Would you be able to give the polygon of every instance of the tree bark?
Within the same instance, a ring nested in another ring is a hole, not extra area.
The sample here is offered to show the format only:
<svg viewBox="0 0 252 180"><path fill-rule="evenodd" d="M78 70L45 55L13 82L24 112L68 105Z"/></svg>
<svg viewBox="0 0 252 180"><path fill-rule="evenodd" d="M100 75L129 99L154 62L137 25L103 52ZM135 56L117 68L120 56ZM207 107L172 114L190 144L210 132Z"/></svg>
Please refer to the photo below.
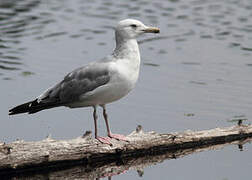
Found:
<svg viewBox="0 0 252 180"><path fill-rule="evenodd" d="M102 144L96 140L91 138L91 132L88 132L84 135L75 139L69 140L54 140L50 138L37 142L16 141L8 144L0 143L0 175L20 174L21 173L34 172L39 170L48 171L63 169L79 165L93 169L106 166L112 163L124 161L136 161L141 157L151 156L166 153L165 158L175 158L195 151L198 149L220 144L228 143L239 140L240 142L252 137L252 125L242 125L223 128L219 128L201 131L193 131L189 130L180 133L160 134L153 132L143 132L140 126L133 132L127 136L128 142L123 142L112 139L113 146ZM155 158L159 160L164 158ZM81 171L88 171L86 169Z"/></svg>

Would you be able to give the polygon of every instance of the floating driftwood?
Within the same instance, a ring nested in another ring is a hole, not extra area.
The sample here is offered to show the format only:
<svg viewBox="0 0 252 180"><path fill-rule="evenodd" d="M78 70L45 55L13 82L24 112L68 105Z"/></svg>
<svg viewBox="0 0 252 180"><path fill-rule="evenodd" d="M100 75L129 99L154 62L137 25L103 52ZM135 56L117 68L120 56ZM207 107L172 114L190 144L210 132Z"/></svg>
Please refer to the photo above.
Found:
<svg viewBox="0 0 252 180"><path fill-rule="evenodd" d="M48 169L44 171L40 171L29 173L13 174L5 176L6 177L16 179L23 179L27 180L29 179L46 180L50 179L51 180L55 180L59 179L63 180L74 179L97 179L101 178L114 176L125 173L132 170L137 172L140 177L144 175L144 168L155 165L161 163L165 160L182 158L183 157L195 153L211 150L216 150L221 149L228 145L238 145L239 149L242 151L243 144L250 143L252 140L252 138L247 138L243 140L233 141L231 143L227 143L215 145L205 145L195 148L191 148L179 150L169 151L161 151L154 153L147 153L143 156L131 157L127 157L116 160L113 160L105 162L100 162L92 164L83 164L75 166L70 167L66 167L58 169Z"/></svg>
<svg viewBox="0 0 252 180"><path fill-rule="evenodd" d="M128 142L121 142L116 140L112 140L113 146L102 144L98 141L91 138L91 132L87 132L84 136L70 140L54 140L50 138L37 142L32 142L18 141L7 144L0 144L0 175L21 174L40 170L47 171L52 171L72 167L77 165L81 165L81 170L86 172L90 168L94 170L99 167L103 167L111 163L118 162L122 162L125 166L125 162L129 161L137 161L140 157L149 156L160 154L167 154L165 158L175 158L186 154L186 152L192 153L198 149L215 145L233 142L234 141L243 141L248 138L252 137L252 125L242 125L223 128L219 128L201 131L187 131L179 133L163 134L159 134L155 132L143 132L140 126L133 132L127 136ZM126 166L121 169L126 169Z"/></svg>

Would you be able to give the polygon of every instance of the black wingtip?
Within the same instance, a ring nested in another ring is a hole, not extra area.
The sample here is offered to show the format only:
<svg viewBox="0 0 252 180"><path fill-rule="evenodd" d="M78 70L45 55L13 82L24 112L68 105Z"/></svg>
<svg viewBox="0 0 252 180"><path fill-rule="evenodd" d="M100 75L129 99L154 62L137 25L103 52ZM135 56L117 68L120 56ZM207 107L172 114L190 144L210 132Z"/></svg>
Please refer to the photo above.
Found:
<svg viewBox="0 0 252 180"><path fill-rule="evenodd" d="M15 108L13 108L8 111L8 115L14 115L15 114L13 110Z"/></svg>
<svg viewBox="0 0 252 180"><path fill-rule="evenodd" d="M8 115L14 115L12 111L9 111Z"/></svg>
<svg viewBox="0 0 252 180"><path fill-rule="evenodd" d="M24 113L33 114L45 109L48 109L62 105L63 104L61 104L57 102L43 103L39 103L37 99L33 100L35 101L31 101L17 106L9 110L9 115L14 115Z"/></svg>
<svg viewBox="0 0 252 180"><path fill-rule="evenodd" d="M31 101L26 103L25 103L17 106L9 110L9 115L13 115L18 114L25 113L29 112L31 107L31 103L35 101Z"/></svg>
<svg viewBox="0 0 252 180"><path fill-rule="evenodd" d="M9 110L8 116L9 115L10 115L21 114L14 111L10 110Z"/></svg>

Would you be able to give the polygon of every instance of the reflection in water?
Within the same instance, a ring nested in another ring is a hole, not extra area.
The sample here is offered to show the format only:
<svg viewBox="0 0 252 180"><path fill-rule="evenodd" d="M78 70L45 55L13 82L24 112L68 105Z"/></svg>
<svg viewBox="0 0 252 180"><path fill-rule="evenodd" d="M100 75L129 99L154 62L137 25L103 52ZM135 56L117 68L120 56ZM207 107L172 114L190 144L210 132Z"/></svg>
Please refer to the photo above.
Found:
<svg viewBox="0 0 252 180"><path fill-rule="evenodd" d="M227 120L227 122L229 122L234 123L234 122L238 124L240 126L242 123L243 125L243 122L248 120L246 116L244 115L236 115L232 117L232 118Z"/></svg>
<svg viewBox="0 0 252 180"><path fill-rule="evenodd" d="M45 28L50 24L59 26L64 26L64 24L71 24L75 25L79 18L88 20L93 19L106 19L112 22L117 21L123 17L128 17L146 19L154 24L160 24L161 21L167 25L168 29L176 29L177 34L168 36L164 35L150 40L163 40L167 38L172 38L177 42L189 41L185 36L185 32L193 32L188 34L189 37L197 35L201 38L206 39L227 40L227 38L231 39L233 44L242 42L249 38L252 31L251 20L251 13L249 13L252 8L251 1L246 1L243 3L239 1L232 1L227 4L226 2L196 1L192 0L188 1L159 1L151 2L143 0L136 0L128 2L114 1L78 1L74 2L62 1L54 1L26 0L5 0L0 2L0 19L1 23L0 36L0 70L20 70L22 64L23 54L19 54L26 52L26 45L25 38L34 38L39 41L49 38L59 38L68 36L71 38L79 38L86 35L85 40L93 40L97 34L107 34L107 27L114 28L110 26L103 26L96 29L81 28L72 33L68 34L68 30L59 28L56 30ZM243 45L240 49L249 52L252 48L251 46ZM105 46L104 42L97 42L98 45ZM139 42L141 43L145 41L145 40Z"/></svg>
<svg viewBox="0 0 252 180"><path fill-rule="evenodd" d="M26 35L27 27L28 25L39 18L35 16L27 15L28 13L39 4L38 0L29 1L15 0L5 0L0 2L0 20L1 24L0 33L0 69L5 70L18 70L21 68L18 66L22 64L20 57L20 50L24 50L19 39Z"/></svg>
<svg viewBox="0 0 252 180"><path fill-rule="evenodd" d="M108 52L113 46L109 43L113 26L118 20L126 18L135 18L161 28L160 36L152 38L139 39L140 46L148 46L141 49L143 64L142 72L145 76L139 83L138 90L134 92L135 97L124 101L128 109L135 109L134 116L122 117L122 111L115 112L114 119L117 114L125 128L125 132L130 129L130 123L135 125L133 121L147 120L143 123L150 129L160 130L176 128L180 130L186 128L214 127L225 121L226 117L232 117L236 114L244 114L247 119L251 119L251 90L252 20L252 0L217 1L205 0L157 0L153 1L145 0L108 0L104 1L100 0L0 0L0 80L5 88L5 93L9 95L15 94L12 99L5 99L0 106L3 107L1 116L3 128L11 125L6 111L7 107L13 105L17 98L23 99L25 95L23 91L8 93L9 89L14 89L18 86L9 86L11 81L2 81L15 79L15 74L22 78L34 76L36 80L29 79L33 89L29 92L41 91L41 84L59 74L64 75L64 72L86 63L83 59L95 60ZM89 175L95 178L100 178L109 173L120 173L127 169L127 162L124 167L113 162L107 172L105 166L100 165L100 168L84 167L73 168L72 172L76 172L76 177L84 177ZM57 128L52 128L51 133L61 138L75 136L74 130L59 129L59 124L65 127L70 118L77 120L78 109L76 114L70 116L66 114L59 116L60 124L54 121ZM24 128L15 125L17 119L14 119L13 134L1 130L2 134L7 141L11 141L25 132ZM48 177L62 177L61 173L66 175L68 170L31 176L35 179L48 179ZM50 121L45 120L52 118L43 114L36 117L41 126L53 126ZM133 169L138 160L129 164L128 169ZM140 159L137 171L142 174L140 162L145 162ZM22 123L33 116L23 116L24 121L18 121ZM175 118L178 122L173 121L167 122L166 118ZM30 134L24 137L33 140L34 134ZM71 123L71 128L78 128L77 123ZM155 157L149 161L157 162L159 158ZM44 128L34 130L44 133ZM154 116L157 121L149 123ZM34 124L30 123L29 128L34 129ZM236 171L232 165L229 171ZM154 41L150 44L144 43L148 41ZM142 101L148 105L141 106ZM20 132L16 134L15 131L19 128ZM209 163L206 159L203 166ZM50 80L46 86L54 82ZM216 157L215 162L221 163ZM194 118L189 120L182 117ZM244 165L238 170L245 169ZM43 69L42 73L36 71ZM40 82L42 75L44 80ZM167 172L157 172L165 174ZM70 64L69 59L73 60ZM61 70L56 69L60 66ZM4 104L9 101L8 105Z"/></svg>
<svg viewBox="0 0 252 180"><path fill-rule="evenodd" d="M160 66L160 65L153 63L143 63L143 65L156 67Z"/></svg>
<svg viewBox="0 0 252 180"><path fill-rule="evenodd" d="M209 146L204 145L198 148L181 149L177 151L171 151L167 152L164 150L157 152L153 151L153 152L146 153L138 157L133 157L121 158L117 160L113 160L106 162L94 164L82 165L78 165L74 167L66 167L61 169L57 168L53 168L49 171L37 172L30 173L24 174L26 173L20 173L19 175L15 175L7 176L8 178L19 179L24 179L28 180L33 179L88 179L112 179L112 176L115 176L127 173L129 171L137 171L138 177L144 177L144 168L148 168L148 167L162 163L166 160L170 160L175 159L182 158L189 155L211 150L211 151L216 150L222 149L226 146L231 145L236 145L242 152L246 143L251 143L252 139L250 138L246 138L238 141L234 141L230 143L220 144Z"/></svg>
<svg viewBox="0 0 252 180"><path fill-rule="evenodd" d="M35 38L38 39L38 40L48 38L55 37L67 34L67 32L57 32L53 33L47 34L43 36L39 36Z"/></svg>
<svg viewBox="0 0 252 180"><path fill-rule="evenodd" d="M248 51L252 51L252 46L250 47L241 47L242 50Z"/></svg>

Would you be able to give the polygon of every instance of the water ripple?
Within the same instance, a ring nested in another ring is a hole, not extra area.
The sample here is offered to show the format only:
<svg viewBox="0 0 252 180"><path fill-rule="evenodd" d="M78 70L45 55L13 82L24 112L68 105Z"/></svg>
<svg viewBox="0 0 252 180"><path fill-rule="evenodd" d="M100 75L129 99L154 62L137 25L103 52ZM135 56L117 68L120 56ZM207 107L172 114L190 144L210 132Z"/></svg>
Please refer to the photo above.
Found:
<svg viewBox="0 0 252 180"><path fill-rule="evenodd" d="M0 1L0 19L1 23L0 36L0 51L1 59L0 64L6 67L6 61L11 62L7 68L10 66L17 69L27 67L23 65L23 58L31 48L27 46L27 42L34 41L42 41L47 40L53 43L56 37L58 41L73 39L78 40L83 37L86 40L95 40L98 46L107 46L106 41L98 41L97 34L101 38L105 38L107 33L111 31L114 27L115 22L120 19L127 18L145 19L145 23L160 26L162 29L160 36L152 38L148 38L138 41L142 43L149 41L161 41L172 38L174 43L187 42L193 37L205 40L216 40L226 42L226 47L233 48L238 44L241 55L245 51L250 52L252 47L245 45L252 36L251 13L252 6L251 1L230 1L228 4L226 1L194 0L183 1L179 0L170 0L164 1L160 0L154 1L143 0L121 1L111 1L113 0L101 1L96 0L58 1L24 0L20 1L14 0L10 1ZM166 54L166 52L162 52L155 51L159 54ZM88 26L91 24L100 24L97 26Z"/></svg>
<svg viewBox="0 0 252 180"><path fill-rule="evenodd" d="M0 69L5 70L20 70L20 65L22 65L21 58L16 54L21 54L18 52L26 49L20 46L21 43L20 38L27 35L26 33L28 25L30 24L38 19L38 17L33 15L27 15L33 8L37 7L40 2L36 0L26 1L11 1L0 1L0 19L1 21L0 38L1 36L0 45L1 54L0 59Z"/></svg>

